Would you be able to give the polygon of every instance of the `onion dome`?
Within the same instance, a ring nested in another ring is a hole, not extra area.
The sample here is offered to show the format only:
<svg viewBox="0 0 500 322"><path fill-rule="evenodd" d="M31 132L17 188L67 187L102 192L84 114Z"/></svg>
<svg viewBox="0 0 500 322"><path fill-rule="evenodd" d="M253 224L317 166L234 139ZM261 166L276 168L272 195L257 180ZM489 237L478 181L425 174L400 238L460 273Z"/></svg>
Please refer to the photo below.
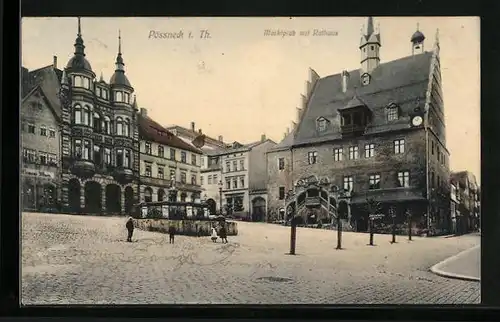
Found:
<svg viewBox="0 0 500 322"><path fill-rule="evenodd" d="M85 58L85 54L84 50L85 48L83 39L81 35L81 28L80 19L78 16L78 31L76 40L74 45L75 49L74 55L68 62L66 68L74 70L86 70L92 72L91 66L87 59Z"/></svg>
<svg viewBox="0 0 500 322"><path fill-rule="evenodd" d="M132 87L126 75L125 74L124 64L121 51L121 36L119 32L119 45L117 58L115 63L116 67L115 71L110 80L110 85L118 86L122 85L120 86Z"/></svg>
<svg viewBox="0 0 500 322"><path fill-rule="evenodd" d="M425 37L423 33L419 31L419 28L417 24L417 31L412 35L411 40L412 43L419 43L424 41L425 39Z"/></svg>

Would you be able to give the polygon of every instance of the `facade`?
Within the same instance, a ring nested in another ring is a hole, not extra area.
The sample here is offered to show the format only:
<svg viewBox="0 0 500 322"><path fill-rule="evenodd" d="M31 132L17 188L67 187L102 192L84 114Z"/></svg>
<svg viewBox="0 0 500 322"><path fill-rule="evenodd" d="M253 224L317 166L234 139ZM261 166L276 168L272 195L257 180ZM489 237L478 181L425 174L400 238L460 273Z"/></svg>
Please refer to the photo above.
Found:
<svg viewBox="0 0 500 322"><path fill-rule="evenodd" d="M221 188L222 169L219 155L226 151L226 145L223 141L223 137L219 136L217 140L204 134L201 129L196 130L195 126L195 122L191 122L191 125L189 129L176 125L167 127L167 129L176 135L185 142L202 151L200 174L200 183L203 189L203 199L208 203L210 214L214 215L220 212L221 198L220 188Z"/></svg>
<svg viewBox="0 0 500 322"><path fill-rule="evenodd" d="M228 214L242 219L254 221L265 221L267 210L267 184L266 165L267 167L266 152L277 144L273 141L268 139L263 134L261 140L256 142L244 145L238 142L234 142L224 153L219 155L222 168L220 187L222 198L222 209Z"/></svg>
<svg viewBox="0 0 500 322"><path fill-rule="evenodd" d="M456 233L461 234L479 230L480 226L480 191L474 174L468 171L452 172L450 178L450 183L455 191L455 198L452 197L452 201L453 205L451 211L451 218L455 217Z"/></svg>
<svg viewBox="0 0 500 322"><path fill-rule="evenodd" d="M147 202L166 201L197 202L201 201L203 188L201 187L200 174L202 151L183 140L147 116L147 109L141 108L138 117L139 123L140 145L140 202Z"/></svg>
<svg viewBox="0 0 500 322"><path fill-rule="evenodd" d="M61 74L57 67L57 59L54 57L54 64L34 71L29 72L26 68L22 68L22 97L20 113L21 123L21 201L23 211L58 211L60 207L61 196L60 183L60 148L61 144L60 127L61 106L56 91L60 87L59 80Z"/></svg>
<svg viewBox="0 0 500 322"><path fill-rule="evenodd" d="M372 18L368 18L367 30L361 38L360 48L361 58L360 68L324 77L320 77L314 70L310 70L310 78L306 85L306 93L302 97L302 105L298 110L297 124L278 146L268 153L268 193L270 221L278 220L284 216L286 206L294 202L296 206L290 213L286 210L286 219L293 215L308 223L330 222L335 212L344 220L344 228L360 231L368 230L369 214L378 213L386 215L376 223L392 223L388 209L394 209L397 224L407 224L410 218L413 227L423 230L431 230L436 234L448 230L450 225L449 214L449 153L446 147L444 109L442 98L438 34L432 52L424 51L424 35L418 30L411 38L411 56L380 64L380 34L374 31ZM333 191L336 197L332 199L334 213L320 201L322 194L327 195ZM305 187L302 192L298 190L298 186Z"/></svg>
<svg viewBox="0 0 500 322"><path fill-rule="evenodd" d="M133 204L138 201L139 169L137 112L134 107L132 95L134 90L126 75L121 50L121 38L118 39L118 53L116 59L116 70L107 84L101 75L99 82L86 56L80 25L80 18L78 18L78 30L74 55L68 62L61 78L60 98L62 107L61 119L62 190L61 201L65 212L76 213L96 213L119 214L130 213Z"/></svg>

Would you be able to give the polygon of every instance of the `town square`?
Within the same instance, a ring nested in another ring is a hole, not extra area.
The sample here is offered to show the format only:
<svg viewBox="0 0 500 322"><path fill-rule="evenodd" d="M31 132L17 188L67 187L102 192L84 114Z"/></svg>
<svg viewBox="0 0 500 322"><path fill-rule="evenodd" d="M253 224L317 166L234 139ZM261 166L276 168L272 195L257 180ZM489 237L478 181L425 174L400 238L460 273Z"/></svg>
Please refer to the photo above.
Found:
<svg viewBox="0 0 500 322"><path fill-rule="evenodd" d="M189 18L27 18L23 20L21 127L21 282L23 304L171 304L194 303L221 304L480 304L481 189L480 184L479 87L474 80L479 74L479 26L475 18L389 17L342 18L242 19L205 18L195 25ZM458 34L470 41L453 41ZM469 74L467 85L458 75Z"/></svg>

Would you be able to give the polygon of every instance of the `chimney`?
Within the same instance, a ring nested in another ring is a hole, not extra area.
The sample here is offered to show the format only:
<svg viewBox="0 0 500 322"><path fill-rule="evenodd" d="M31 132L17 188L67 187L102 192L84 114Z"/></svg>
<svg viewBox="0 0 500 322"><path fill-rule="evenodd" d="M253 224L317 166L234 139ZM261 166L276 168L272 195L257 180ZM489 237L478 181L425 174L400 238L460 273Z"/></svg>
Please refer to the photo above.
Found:
<svg viewBox="0 0 500 322"><path fill-rule="evenodd" d="M218 141L221 142L223 142L223 136L221 135L218 136Z"/></svg>
<svg viewBox="0 0 500 322"><path fill-rule="evenodd" d="M191 122L191 131L194 132L195 132L195 122Z"/></svg>
<svg viewBox="0 0 500 322"><path fill-rule="evenodd" d="M261 142L267 141L265 140L267 139L265 134L262 134L261 137Z"/></svg>
<svg viewBox="0 0 500 322"><path fill-rule="evenodd" d="M346 70L342 71L342 92L345 93L347 92L348 82L349 78L349 74Z"/></svg>
<svg viewBox="0 0 500 322"><path fill-rule="evenodd" d="M57 56L53 56L53 68L56 69L57 69Z"/></svg>
<svg viewBox="0 0 500 322"><path fill-rule="evenodd" d="M140 115L143 116L147 116L147 109L145 108L140 108Z"/></svg>
<svg viewBox="0 0 500 322"><path fill-rule="evenodd" d="M199 129L198 132L201 136L202 133L202 129Z"/></svg>

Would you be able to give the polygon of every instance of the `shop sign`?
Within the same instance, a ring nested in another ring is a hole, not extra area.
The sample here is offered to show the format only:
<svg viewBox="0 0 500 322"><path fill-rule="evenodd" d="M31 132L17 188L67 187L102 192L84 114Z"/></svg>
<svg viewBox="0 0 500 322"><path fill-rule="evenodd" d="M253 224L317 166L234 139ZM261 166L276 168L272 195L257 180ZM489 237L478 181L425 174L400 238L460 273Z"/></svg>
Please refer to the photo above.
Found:
<svg viewBox="0 0 500 322"><path fill-rule="evenodd" d="M41 178L54 179L54 174L55 173L41 170L30 169L28 168L23 168L25 169L22 169L22 175L29 176L37 177Z"/></svg>

